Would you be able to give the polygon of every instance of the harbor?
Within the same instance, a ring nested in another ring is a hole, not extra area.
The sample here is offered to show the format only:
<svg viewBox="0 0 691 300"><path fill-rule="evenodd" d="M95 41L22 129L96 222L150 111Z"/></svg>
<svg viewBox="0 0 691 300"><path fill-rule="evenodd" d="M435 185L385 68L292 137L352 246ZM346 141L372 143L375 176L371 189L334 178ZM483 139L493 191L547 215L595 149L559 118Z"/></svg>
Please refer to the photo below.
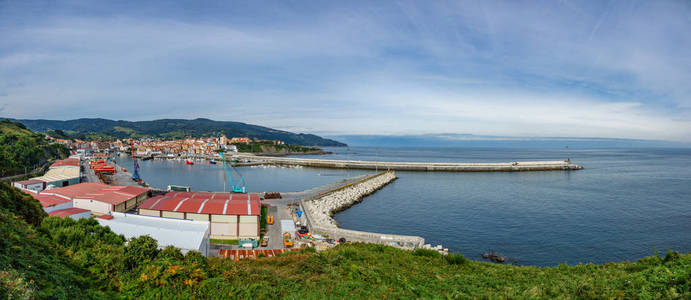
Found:
<svg viewBox="0 0 691 300"><path fill-rule="evenodd" d="M276 221L251 234L265 237L252 249L263 250L287 249L282 235L291 231L292 250L304 246L322 250L338 245L341 241L373 243L408 249L429 248L443 252L459 252L478 260L504 259L506 263L537 265L554 265L559 263L598 262L615 259L606 249L626 250L625 257L642 257L655 245L643 235L661 226L652 219L645 222L657 225L641 233L627 232L624 227L633 225L620 212L641 213L654 196L645 194L645 184L634 184L643 176L657 179L657 161L645 158L649 151L636 155L640 170L626 167L625 160L631 152L620 150L593 151L565 149L550 150L514 149L399 150L388 159L396 161L422 160L444 165L463 160L476 165L497 164L509 157L521 163L541 158L555 162L561 157L575 157L574 161L589 167L578 172L561 171L541 172L430 172L311 167L294 164L302 158L290 158L290 164L272 164L250 158L229 156L225 164L252 162L251 166L234 166L233 179L243 177L247 183L247 193L259 195L268 215ZM149 198L175 193L168 186L179 187L195 195L197 207L183 194L170 200L169 208L162 207L146 213L185 219L202 217L199 213L206 191L223 197L231 191L222 161L211 163L212 158L138 159L140 182L132 180L136 169L131 154L113 152L109 155L106 164L96 162L107 157L96 157L82 161L82 182L103 182L116 186L127 185L147 188ZM327 156L327 160L360 161L378 161L377 149L355 148ZM235 244L210 242L208 256L253 257L235 250L248 249L236 240ZM638 248L617 249L620 241L642 239L647 242ZM250 228L245 217L230 223L239 226L231 235ZM664 242L673 246L684 232L673 232ZM688 171L677 165L665 165L665 170L674 169L683 178ZM660 178L656 183L675 191L674 183ZM600 182L611 180L614 171L618 178L603 191ZM220 221L211 221L208 234L212 237ZM604 196L615 202L597 201ZM75 210L84 204L75 200ZM283 220L294 225L285 228ZM199 245L180 245L192 249ZM227 211L231 216L241 211ZM126 209L136 208L128 202ZM612 218L618 220L616 224L609 222ZM312 234L303 239L304 232ZM562 249L569 249L565 257Z"/></svg>
<svg viewBox="0 0 691 300"><path fill-rule="evenodd" d="M264 192L259 194L264 205L268 205L268 214L284 223L289 222L299 227L304 226L311 234L309 239L298 238L295 230L291 233L294 235L295 248L310 246L325 249L342 242L360 242L382 244L410 250L422 247L432 248L424 243L424 238L417 236L398 235L390 233L378 233L344 229L338 227L337 223L331 217L335 212L344 210L396 179L396 173L391 171L372 174L359 175L332 182L318 187L296 192L285 191L268 193ZM267 225L264 237L267 241L266 246L256 248L275 250L285 249L282 236L286 231L283 224ZM212 243L209 249L209 255L214 256L218 255L235 259L238 254L233 249L244 249L237 246ZM111 177L113 183L129 185L138 185L130 178L131 174L121 166L112 162L117 172ZM165 192L160 189L152 188L158 193ZM185 167L193 167L186 164L179 164ZM443 250L439 245L439 250Z"/></svg>

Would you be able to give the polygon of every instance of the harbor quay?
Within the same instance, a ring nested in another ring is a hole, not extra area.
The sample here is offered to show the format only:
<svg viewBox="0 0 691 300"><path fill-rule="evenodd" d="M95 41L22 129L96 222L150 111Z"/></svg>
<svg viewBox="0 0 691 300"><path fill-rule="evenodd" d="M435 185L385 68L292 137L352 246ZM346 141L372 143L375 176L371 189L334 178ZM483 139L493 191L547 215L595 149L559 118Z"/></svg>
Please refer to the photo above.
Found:
<svg viewBox="0 0 691 300"><path fill-rule="evenodd" d="M299 158L281 157L259 156L248 154L241 153L232 155L234 158L249 164L299 165L306 167L352 169L383 170L410 171L430 171L453 172L509 172L532 171L561 171L582 170L583 166L573 163L569 160L559 161L519 161L500 163L444 163L422 162L391 162L369 161L343 160L307 159Z"/></svg>
<svg viewBox="0 0 691 300"><path fill-rule="evenodd" d="M335 188L299 202L304 213L302 220L313 233L324 235L336 239L343 239L347 241L383 244L406 249L416 249L424 246L424 238L417 236L386 234L345 229L339 228L337 223L332 217L334 213L346 209L359 202L366 196L375 192L397 178L394 171L387 171L367 176L355 182Z"/></svg>

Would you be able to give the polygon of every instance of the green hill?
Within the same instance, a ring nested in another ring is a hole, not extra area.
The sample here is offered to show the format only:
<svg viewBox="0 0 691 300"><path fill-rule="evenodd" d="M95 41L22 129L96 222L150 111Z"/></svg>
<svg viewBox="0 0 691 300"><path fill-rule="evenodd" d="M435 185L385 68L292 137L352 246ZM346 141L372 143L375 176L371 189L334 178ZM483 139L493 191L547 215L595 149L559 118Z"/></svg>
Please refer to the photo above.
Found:
<svg viewBox="0 0 691 300"><path fill-rule="evenodd" d="M41 165L50 159L63 158L69 154L68 150L63 146L55 144L51 145L44 139L42 135L37 134L26 128L23 124L3 119L0 123L0 177L24 173L26 166L29 171Z"/></svg>
<svg viewBox="0 0 691 300"><path fill-rule="evenodd" d="M406 251L383 245L363 244L346 244L318 253L310 248L272 258L267 257L236 262L219 258L206 258L193 251L184 255L176 248L157 249L156 241L146 236L125 241L124 237L115 234L92 219L73 220L48 217L36 211L39 203L5 183L0 184L0 298L25 298L90 299L94 298L157 299L297 299L476 298L526 298L533 299L556 298L678 299L691 297L691 254L680 254L669 251L664 257L650 256L633 263L622 262L597 265L589 264L573 266L562 265L549 268L503 265L468 260L459 254L444 256L430 250Z"/></svg>
<svg viewBox="0 0 691 300"><path fill-rule="evenodd" d="M229 137L245 137L270 140L281 140L288 144L292 144L308 146L347 146L337 141L323 138L313 134L293 133L239 122L219 121L199 118L194 120L176 119L165 119L149 121L118 121L103 119L80 119L63 121L53 120L17 120L32 130L42 132L60 130L73 137L84 139L144 137L176 139L190 137L219 136L223 134Z"/></svg>

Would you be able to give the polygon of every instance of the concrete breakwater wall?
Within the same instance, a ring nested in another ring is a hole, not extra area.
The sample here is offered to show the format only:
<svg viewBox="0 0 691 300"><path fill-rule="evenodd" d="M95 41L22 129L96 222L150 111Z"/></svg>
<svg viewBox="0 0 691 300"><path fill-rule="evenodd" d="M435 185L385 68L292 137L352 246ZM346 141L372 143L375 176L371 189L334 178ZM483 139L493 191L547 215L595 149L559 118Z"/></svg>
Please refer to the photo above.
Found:
<svg viewBox="0 0 691 300"><path fill-rule="evenodd" d="M424 246L424 238L417 236L395 235L350 230L339 228L337 223L332 217L335 212L345 209L363 200L362 198L377 191L379 189L397 178L395 172L389 171L366 177L359 181L321 194L301 202L302 210L304 211L307 222L311 232L322 235L327 235L331 238L336 239L344 238L348 241L355 241L390 245L402 248L413 249Z"/></svg>
<svg viewBox="0 0 691 300"><path fill-rule="evenodd" d="M434 171L457 172L507 172L530 171L566 171L583 169L582 166L575 164L568 160L562 161L532 161L516 162L494 163L438 163L416 162L385 162L369 161L335 160L311 159L278 157L258 156L243 154L235 154L239 159L248 161L254 163L275 164L298 165L309 167L330 168L385 170L412 171Z"/></svg>

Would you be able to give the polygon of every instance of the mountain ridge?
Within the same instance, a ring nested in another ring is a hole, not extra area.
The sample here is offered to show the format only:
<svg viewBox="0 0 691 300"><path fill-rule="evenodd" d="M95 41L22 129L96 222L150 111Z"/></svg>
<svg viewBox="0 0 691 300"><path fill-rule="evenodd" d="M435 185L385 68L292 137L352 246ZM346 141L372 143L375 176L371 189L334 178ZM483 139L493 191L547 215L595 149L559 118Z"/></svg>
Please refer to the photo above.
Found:
<svg viewBox="0 0 691 300"><path fill-rule="evenodd" d="M146 121L113 120L101 118L81 118L70 120L24 119L9 119L23 124L31 130L39 132L46 132L60 130L75 138L86 139L111 138L147 137L158 138L177 138L225 135L229 137L245 137L270 140L280 140L288 144L295 144L307 146L345 146L347 145L336 140L324 138L313 134L294 133L263 126L232 121L217 121L204 118L188 119L161 119Z"/></svg>

